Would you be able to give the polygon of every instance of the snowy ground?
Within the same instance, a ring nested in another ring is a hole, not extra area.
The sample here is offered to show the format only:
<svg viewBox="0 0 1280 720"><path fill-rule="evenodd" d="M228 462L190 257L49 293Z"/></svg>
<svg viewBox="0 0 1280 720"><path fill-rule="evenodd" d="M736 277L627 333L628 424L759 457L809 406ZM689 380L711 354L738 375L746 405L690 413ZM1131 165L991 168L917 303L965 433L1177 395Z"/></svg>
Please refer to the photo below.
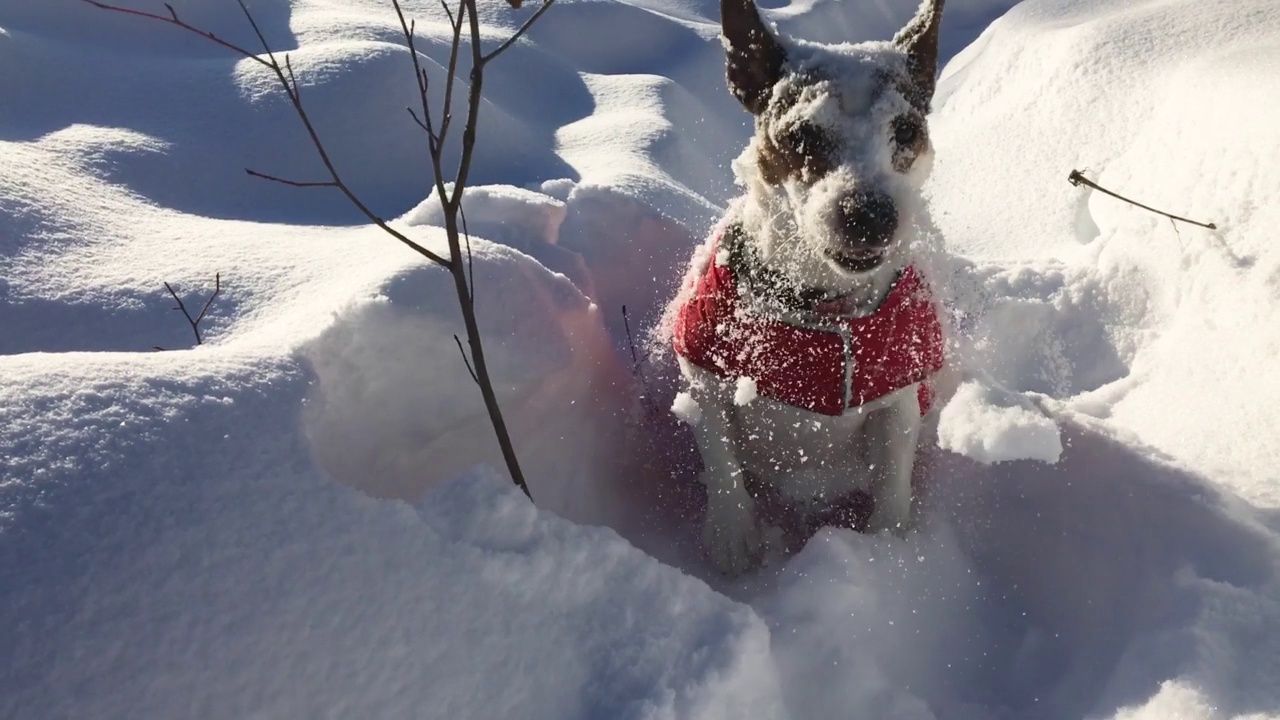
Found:
<svg viewBox="0 0 1280 720"><path fill-rule="evenodd" d="M945 68L931 128L938 152L929 200L954 260L949 285L970 380L943 413L940 451L931 452L929 526L906 540L827 531L784 565L729 584L708 571L692 545L688 489L646 453L684 447L664 413L665 368L649 363L647 391L633 383L621 306L637 333L654 323L692 248L733 193L728 165L748 135L747 118L724 90L714 2L707 0L563 0L492 70L485 115L468 218L476 235L478 302L505 404L540 507L534 509L492 469L492 438L451 336L458 328L447 278L359 220L333 195L257 183L242 168L301 178L320 172L286 102L259 69L195 38L66 0L0 0L0 260L0 718L940 718L1280 718L1280 322L1280 64L1280 5L1256 0L950 0L944 31ZM403 109L413 101L412 73L394 16L381 0L251 0L269 40L291 54L318 127L354 188L416 238L439 248L422 139ZM913 11L915 0L766 2L781 28L819 41L885 38ZM180 0L183 17L247 45L253 39L231 0ZM1218 232L1180 226L1065 181L1072 169L1154 206L1218 224ZM224 284L198 349L162 283L194 299L210 292L216 272ZM410 2L434 78L444 71L446 33L436 2ZM485 37L496 42L523 16L492 2Z"/></svg>

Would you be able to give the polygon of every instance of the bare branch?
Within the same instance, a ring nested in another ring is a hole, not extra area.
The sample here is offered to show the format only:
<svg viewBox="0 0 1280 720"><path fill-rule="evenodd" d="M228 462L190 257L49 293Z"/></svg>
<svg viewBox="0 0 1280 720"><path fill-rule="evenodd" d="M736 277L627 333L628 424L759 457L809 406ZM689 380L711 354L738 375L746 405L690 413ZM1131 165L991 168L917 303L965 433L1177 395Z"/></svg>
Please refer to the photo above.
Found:
<svg viewBox="0 0 1280 720"><path fill-rule="evenodd" d="M190 25L179 19L177 13L168 3L164 4L170 13L169 17L143 11L118 6L93 0L81 0L83 2L102 9L154 20L175 26L200 36L266 67L270 67L270 62L239 46L221 39L211 32L205 31Z"/></svg>
<svg viewBox="0 0 1280 720"><path fill-rule="evenodd" d="M469 231L467 224L465 212L460 204L458 210L461 222L463 234L465 239L468 275L469 299L474 305L474 274L471 245Z"/></svg>
<svg viewBox="0 0 1280 720"><path fill-rule="evenodd" d="M1216 223L1204 223L1168 213L1145 205L1102 187L1095 182L1085 177L1080 170L1072 170L1068 178L1069 182L1074 186L1084 185L1138 207L1166 217L1170 219L1187 223L1213 230L1217 229Z"/></svg>
<svg viewBox="0 0 1280 720"><path fill-rule="evenodd" d="M454 339L466 367L474 382L479 385L480 381L472 367L458 335L454 334Z"/></svg>
<svg viewBox="0 0 1280 720"><path fill-rule="evenodd" d="M269 44L261 30L243 0L237 0L237 2L255 33L269 58L272 63L275 63L275 59Z"/></svg>
<svg viewBox="0 0 1280 720"><path fill-rule="evenodd" d="M422 129L427 132L431 132L427 126L418 116L417 112L412 109L414 108L406 107L407 111L415 123Z"/></svg>
<svg viewBox="0 0 1280 720"><path fill-rule="evenodd" d="M453 192L448 205L455 211L460 205L463 192L469 173L475 145L479 112L481 104L484 66L480 45L480 29L476 0L461 0L467 12L472 60L468 98L468 108L467 119L463 134L461 155Z"/></svg>
<svg viewBox="0 0 1280 720"><path fill-rule="evenodd" d="M198 347L203 341L199 327L200 323L204 318L213 302L221 292L220 273L216 273L215 278L215 290L205 303L203 308L197 317L193 318L187 309L183 301L168 282L163 283L165 287L177 304L173 309L181 311L191 327ZM157 350L165 350L159 346L152 346Z"/></svg>
<svg viewBox="0 0 1280 720"><path fill-rule="evenodd" d="M242 0L237 0L253 26L254 30L267 49L267 60L231 43L221 40L212 34L189 25L176 18L176 13L170 9L172 18L133 10L91 0L82 1L103 9L142 17L177 26L215 42L257 62L271 70L286 93L314 148L332 179L331 187L337 188L359 212L385 232L426 258L442 266L450 267L450 261L431 251L392 228L361 201L340 177L328 153L301 102L297 84L288 56L285 56L285 67L281 65L272 53L260 29ZM320 184L292 183L302 187L314 187ZM283 183L280 178L268 178Z"/></svg>
<svg viewBox="0 0 1280 720"><path fill-rule="evenodd" d="M262 179L294 187L308 188L313 187L339 187L337 183L333 181L295 181L271 175L246 168L245 171L248 175Z"/></svg>
<svg viewBox="0 0 1280 720"><path fill-rule="evenodd" d="M638 367L640 362L638 356L635 344L634 344L630 327L628 311L626 305L622 305L621 311L624 321L624 326L633 363L633 366Z"/></svg>
<svg viewBox="0 0 1280 720"><path fill-rule="evenodd" d="M511 46L549 9L555 0L544 0L543 4L518 28L516 32L494 50L482 56L480 60L481 64L486 64L508 49Z"/></svg>
<svg viewBox="0 0 1280 720"><path fill-rule="evenodd" d="M215 290L206 302L201 311L194 321L194 325L198 326L201 321L203 320L213 302L220 293L221 289L220 282L220 273L215 273Z"/></svg>
<svg viewBox="0 0 1280 720"><path fill-rule="evenodd" d="M449 6L447 0L440 0L440 3L448 18L450 22L451 26L457 26L457 21L455 19L450 7Z"/></svg>
<svg viewBox="0 0 1280 720"><path fill-rule="evenodd" d="M418 123L427 133L430 150L433 154L438 143L438 139L433 127L430 111L428 94L429 84L428 77L420 62L415 41L415 33L416 21L407 22L401 6L398 0L391 0L397 14L412 62L416 81L418 85L421 106L422 120Z"/></svg>
<svg viewBox="0 0 1280 720"><path fill-rule="evenodd" d="M446 77L443 104L441 118L440 143L442 147L452 119L452 106L453 94L457 70L457 65L461 44L462 14L467 8L467 0L459 0L459 11L455 22L454 17L451 13L452 33L450 56L446 69ZM445 5L447 11L447 0L441 0Z"/></svg>
<svg viewBox="0 0 1280 720"><path fill-rule="evenodd" d="M269 69L282 87L331 180L325 181L294 181L247 169L251 176L297 187L332 187L341 191L351 204L380 229L428 259L446 268L453 280L468 339L469 354L456 335L455 340L471 376L481 391L494 432L513 482L532 500L532 495L525 480L488 371L475 310L474 295L474 269L465 216L461 211L461 201L474 154L485 63L510 47L553 2L548 0L512 36L487 57L481 53L477 0L458 0L458 13L451 12L446 0L441 0L453 30L439 132L434 132L428 97L429 82L417 55L414 24L406 20L398 0L392 0L401 22L412 57L422 105L421 119L411 108L410 114L427 133L437 195L441 202L449 251L447 259L416 243L378 217L343 181L301 101L300 90L288 53L280 63L243 0L237 1L266 52L266 59L181 21L176 12L168 5L169 17L128 9L93 0L81 0L99 8L152 19L188 30L227 48ZM471 50L471 81L468 96L468 113L452 195L445 192L443 165L445 142L452 118L453 91L463 39L464 14L468 27ZM184 315L191 321L199 342L198 323L210 306L207 302L198 319L192 319L174 291L169 288ZM462 265L462 235L466 238L467 262ZM220 276L216 281L215 297L220 289ZM457 225L461 217L462 233ZM508 1L515 8L520 3Z"/></svg>

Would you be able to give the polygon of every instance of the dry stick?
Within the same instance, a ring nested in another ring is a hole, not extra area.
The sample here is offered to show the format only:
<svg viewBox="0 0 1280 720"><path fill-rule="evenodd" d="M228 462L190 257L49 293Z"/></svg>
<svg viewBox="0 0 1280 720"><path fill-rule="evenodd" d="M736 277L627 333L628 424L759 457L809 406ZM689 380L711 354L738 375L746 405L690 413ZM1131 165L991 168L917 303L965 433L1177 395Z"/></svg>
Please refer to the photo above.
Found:
<svg viewBox="0 0 1280 720"><path fill-rule="evenodd" d="M626 305L622 305L621 311L624 322L624 326L633 363L633 370L639 373L640 360L633 339L629 323L629 317Z"/></svg>
<svg viewBox="0 0 1280 720"><path fill-rule="evenodd" d="M429 111L427 78L418 61L412 27L406 22L398 0L392 0L411 50L423 108L423 116L419 124L428 134L437 192L442 204L450 254L447 260L414 242L389 226L366 206L341 179L302 104L299 89L288 55L282 68L243 0L237 1L266 52L266 59L182 21L172 7L166 4L170 17L134 10L92 0L81 0L99 8L144 17L173 25L215 42L271 70L283 88L330 176L331 181L315 182L293 181L249 170L253 176L297 187L336 187L369 220L402 243L447 269L453 277L471 353L468 369L480 386L488 413L513 482L532 500L531 494L519 465L488 372L475 313L473 292L469 282L471 267L461 262L458 215L474 149L481 94L484 65L512 45L549 7L555 0L544 0L543 6L524 22L514 35L487 56L481 53L478 13L475 0L459 0L459 12L455 15L444 5L454 31L440 132L434 134ZM446 198L442 170L444 146L450 122L453 81L460 47L464 12L469 23L472 63L467 122L464 129L462 155L458 166L453 193Z"/></svg>
<svg viewBox="0 0 1280 720"><path fill-rule="evenodd" d="M203 343L199 328L199 325L206 315L213 302L220 293L220 273L215 273L215 290L205 303L198 316L193 319L182 300L171 285L167 281L163 284L178 305L172 309L181 311L191 327L195 336L197 346ZM152 346L156 349L163 350L160 346Z"/></svg>
<svg viewBox="0 0 1280 720"><path fill-rule="evenodd" d="M453 35L446 81L444 102L439 132L434 132L429 109L427 77L418 60L412 24L406 21L399 0L392 0L410 51L418 84L423 117L422 127L426 129L437 194L442 208L451 262L448 268L453 278L471 353L468 369L479 387L505 462L514 482L529 497L533 499L522 472L491 381L475 313L469 233L467 237L468 263L463 266L459 224L462 194L470 167L479 113L484 65L473 62L467 119L463 137L463 150L455 177L454 193L449 197L444 186L443 157L450 124L454 76L461 43L461 31L464 13L470 20L473 58L479 55L479 28L476 0L460 0L457 15L450 13Z"/></svg>
<svg viewBox="0 0 1280 720"><path fill-rule="evenodd" d="M453 337L466 367L473 380L477 385L481 383L472 367L458 335L454 333Z"/></svg>
<svg viewBox="0 0 1280 720"><path fill-rule="evenodd" d="M1125 197L1103 187L1085 177L1080 170L1072 170L1068 178L1069 182L1074 186L1085 185L1099 191L1123 201L1157 214L1167 217L1172 221L1180 221L1213 230L1218 229L1214 223L1204 223L1168 213L1148 206Z"/></svg>

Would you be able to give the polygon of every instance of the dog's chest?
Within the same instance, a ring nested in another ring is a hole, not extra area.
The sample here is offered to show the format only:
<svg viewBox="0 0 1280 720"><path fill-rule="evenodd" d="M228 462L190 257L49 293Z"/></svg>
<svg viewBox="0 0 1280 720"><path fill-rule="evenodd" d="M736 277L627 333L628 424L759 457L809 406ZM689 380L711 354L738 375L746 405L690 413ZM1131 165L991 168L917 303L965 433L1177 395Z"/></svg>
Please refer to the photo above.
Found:
<svg viewBox="0 0 1280 720"><path fill-rule="evenodd" d="M921 383L943 365L943 339L941 326L926 285L910 265L899 272L887 297L869 304L864 313L828 313L813 309L781 312L766 307L736 276L729 264L709 263L679 305L674 326L674 345L677 353L694 364L727 379L751 378L761 395L809 413L841 418L901 389Z"/></svg>
<svg viewBox="0 0 1280 720"><path fill-rule="evenodd" d="M838 416L815 413L761 396L744 406L734 406L731 411L731 427L734 445L744 468L756 479L779 490L789 500L803 500L841 495L866 486L868 463L867 445L864 434L868 422L876 422L875 412L902 399L904 393L915 394L915 387L908 387Z"/></svg>

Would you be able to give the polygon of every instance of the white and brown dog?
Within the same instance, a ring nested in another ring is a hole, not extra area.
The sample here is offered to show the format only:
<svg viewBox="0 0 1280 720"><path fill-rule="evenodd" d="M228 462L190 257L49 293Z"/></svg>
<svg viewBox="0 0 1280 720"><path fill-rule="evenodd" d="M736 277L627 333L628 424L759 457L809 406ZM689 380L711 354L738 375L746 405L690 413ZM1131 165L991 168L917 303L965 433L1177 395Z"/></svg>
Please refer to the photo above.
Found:
<svg viewBox="0 0 1280 720"><path fill-rule="evenodd" d="M798 548L822 525L840 525L873 531L906 531L912 516L912 471L922 420L932 401L929 381L943 366L943 333L936 305L911 245L926 221L920 191L932 160L926 122L934 89L943 0L925 0L915 18L891 41L828 46L777 37L764 23L751 0L721 0L729 88L755 118L755 135L733 169L746 191L697 254L667 317L686 387L672 409L694 427L709 501L703 539L713 560L725 573L739 573L759 563L769 548Z"/></svg>

